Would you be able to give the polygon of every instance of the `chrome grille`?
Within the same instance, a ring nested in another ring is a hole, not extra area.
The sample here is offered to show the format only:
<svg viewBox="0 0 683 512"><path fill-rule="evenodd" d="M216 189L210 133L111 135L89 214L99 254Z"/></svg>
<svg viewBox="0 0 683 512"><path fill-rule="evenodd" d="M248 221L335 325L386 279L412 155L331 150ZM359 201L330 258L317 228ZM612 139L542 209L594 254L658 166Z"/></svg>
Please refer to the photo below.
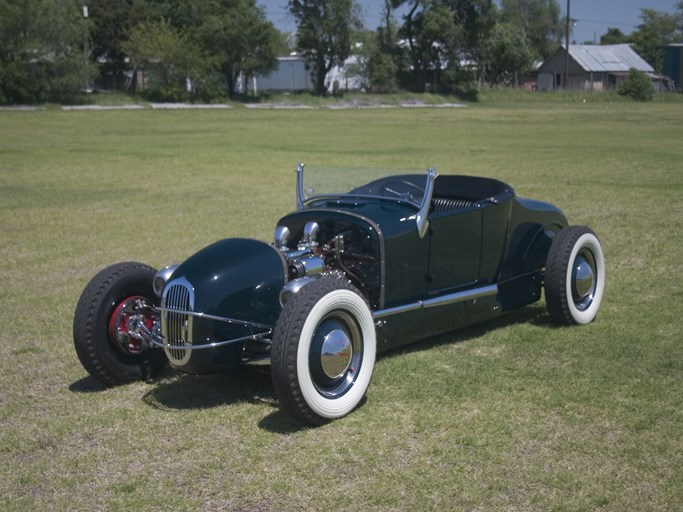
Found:
<svg viewBox="0 0 683 512"><path fill-rule="evenodd" d="M178 346L187 345L192 345L192 327L193 317L185 313L193 311L194 303L193 289L188 282L183 279L179 279L170 283L163 292L162 307L178 311L178 312L163 310L161 326L165 344ZM192 350L174 349L166 348L165 351L170 361L177 365L182 365L187 363L191 355Z"/></svg>

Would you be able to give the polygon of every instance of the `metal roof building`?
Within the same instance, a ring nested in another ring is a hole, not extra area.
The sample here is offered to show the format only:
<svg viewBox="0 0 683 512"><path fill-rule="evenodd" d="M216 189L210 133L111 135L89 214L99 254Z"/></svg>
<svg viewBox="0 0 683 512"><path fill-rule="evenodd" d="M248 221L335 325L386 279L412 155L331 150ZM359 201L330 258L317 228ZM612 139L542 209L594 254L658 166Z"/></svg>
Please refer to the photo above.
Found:
<svg viewBox="0 0 683 512"><path fill-rule="evenodd" d="M616 87L632 68L648 73L653 73L654 69L644 60L626 43L616 45L570 45L569 50L568 77L568 88L576 90L598 91ZM537 87L538 91L546 91L561 88L567 88L563 82L566 50L561 46L554 55L548 59L539 67Z"/></svg>
<svg viewBox="0 0 683 512"><path fill-rule="evenodd" d="M669 44L665 49L664 57L663 70L664 74L672 78L678 91L683 91L683 43Z"/></svg>
<svg viewBox="0 0 683 512"><path fill-rule="evenodd" d="M310 71L303 55L292 54L288 56L278 57L278 68L268 75L258 75L254 77L252 82L248 85L252 91L287 91L291 92L298 91L312 91L314 86ZM358 63L358 56L352 55L345 60L343 66L334 67L328 74L327 79L329 83L328 92L355 90L361 89L361 80L352 71L354 65Z"/></svg>

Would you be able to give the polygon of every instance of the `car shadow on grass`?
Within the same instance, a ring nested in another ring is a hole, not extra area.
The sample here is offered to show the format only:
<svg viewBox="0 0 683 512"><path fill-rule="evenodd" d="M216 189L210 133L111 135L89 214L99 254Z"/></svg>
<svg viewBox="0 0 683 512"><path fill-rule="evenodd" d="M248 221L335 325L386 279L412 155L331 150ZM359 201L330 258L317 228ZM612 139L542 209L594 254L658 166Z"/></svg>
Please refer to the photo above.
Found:
<svg viewBox="0 0 683 512"><path fill-rule="evenodd" d="M295 419L285 411L280 409L276 409L264 417L259 423L259 428L260 428L269 432L280 434L291 434L302 431L311 429L320 428L315 426L306 425Z"/></svg>
<svg viewBox="0 0 683 512"><path fill-rule="evenodd" d="M391 358L405 354L417 352L448 344L463 343L483 336L492 331L514 325L527 323L540 328L547 328L551 329L556 327L553 323L543 305L534 304L523 308L506 313L494 319L423 339L388 351L379 355L378 358Z"/></svg>
<svg viewBox="0 0 683 512"><path fill-rule="evenodd" d="M293 418L287 413L279 408L267 367L239 367L229 374L190 375L176 372L167 366L155 379L148 381L154 387L143 395L142 400L145 404L157 409L170 411L211 409L245 403L270 406L272 410L259 423L259 427L270 432L282 434L290 434L310 428ZM76 393L98 393L111 389L92 376L86 376L72 383L69 387L70 391Z"/></svg>
<svg viewBox="0 0 683 512"><path fill-rule="evenodd" d="M311 428L297 421L279 407L272 385L269 371L261 367L246 367L237 368L229 374L192 375L172 372L169 368L159 376L154 388L145 394L142 399L146 404L158 409L174 410L209 409L245 403L270 406L274 410L266 415L259 423L260 428L275 433L288 434Z"/></svg>
<svg viewBox="0 0 683 512"><path fill-rule="evenodd" d="M152 389L144 395L143 401L149 405L161 409L174 409L178 410L201 409L207 409L239 403L265 404L276 406L276 400L273 392L269 373L261 368L249 367L239 367L229 373L220 373L204 375L193 375L176 372L167 368L157 378Z"/></svg>
<svg viewBox="0 0 683 512"><path fill-rule="evenodd" d="M108 387L100 381L89 375L74 382L70 385L68 389L72 392L77 393L95 393L104 391L108 389Z"/></svg>

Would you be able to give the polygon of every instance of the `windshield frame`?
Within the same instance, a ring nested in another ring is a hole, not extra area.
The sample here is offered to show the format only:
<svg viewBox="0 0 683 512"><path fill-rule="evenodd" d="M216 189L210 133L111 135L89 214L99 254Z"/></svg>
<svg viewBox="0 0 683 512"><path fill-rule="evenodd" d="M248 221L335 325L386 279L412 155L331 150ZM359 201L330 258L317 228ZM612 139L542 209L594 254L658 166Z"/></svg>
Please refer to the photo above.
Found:
<svg viewBox="0 0 683 512"><path fill-rule="evenodd" d="M327 199L336 200L347 198L366 198L380 200L385 200L409 204L418 209L415 218L420 239L424 237L428 228L428 215L433 192L435 179L438 175L434 166L428 169L424 173L425 181L424 189L421 199L417 200L409 194L405 195L399 194L395 197L369 193L365 194L353 191L363 187L359 185L348 192L340 192L319 194L312 193L307 196L304 181L304 164L299 162L296 169L297 177L296 183L297 209L302 211L308 203ZM400 179L400 174L391 173L388 169L384 178L396 177ZM364 185L368 185L376 181L371 179L369 183L365 181Z"/></svg>

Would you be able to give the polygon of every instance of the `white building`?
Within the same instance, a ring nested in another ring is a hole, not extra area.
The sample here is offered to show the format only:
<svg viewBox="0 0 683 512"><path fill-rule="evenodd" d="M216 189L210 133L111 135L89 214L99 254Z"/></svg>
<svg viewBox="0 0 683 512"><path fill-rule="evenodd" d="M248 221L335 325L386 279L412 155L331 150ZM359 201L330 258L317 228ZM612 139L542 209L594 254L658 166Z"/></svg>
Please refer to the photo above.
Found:
<svg viewBox="0 0 683 512"><path fill-rule="evenodd" d="M278 68L268 75L256 75L250 85L252 92L258 93L262 91L283 92L312 91L315 87L304 58L299 55L294 54L278 58ZM343 66L333 68L327 76L328 92L359 90L362 86L362 79L356 75L354 69L358 63L358 56L351 56L345 61Z"/></svg>

